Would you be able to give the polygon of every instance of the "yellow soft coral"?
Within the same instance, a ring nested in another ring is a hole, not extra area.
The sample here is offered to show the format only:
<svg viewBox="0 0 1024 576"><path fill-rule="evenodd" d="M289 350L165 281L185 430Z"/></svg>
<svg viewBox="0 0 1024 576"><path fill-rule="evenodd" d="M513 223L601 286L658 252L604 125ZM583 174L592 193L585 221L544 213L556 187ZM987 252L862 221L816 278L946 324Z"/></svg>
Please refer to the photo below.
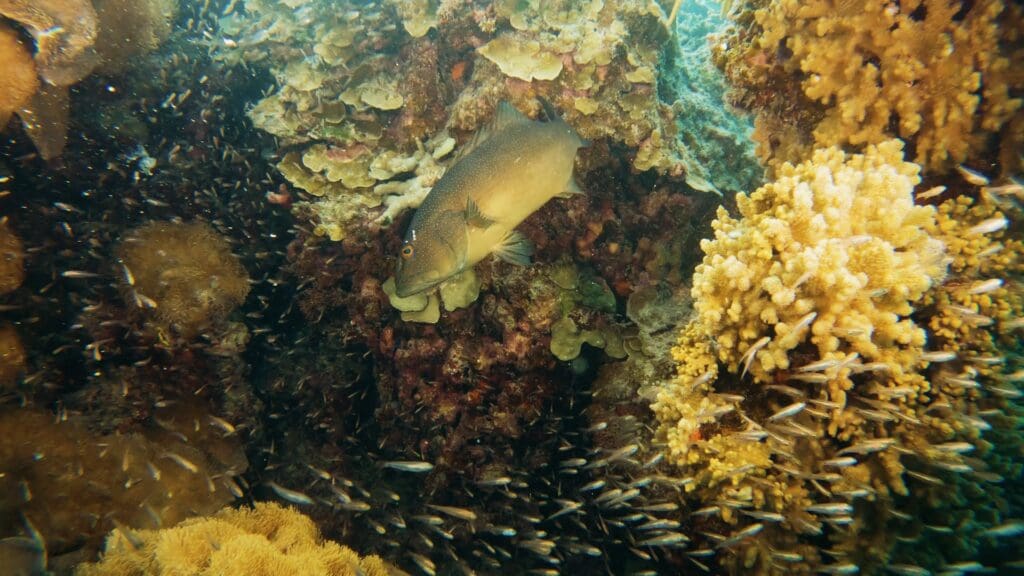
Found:
<svg viewBox="0 0 1024 576"><path fill-rule="evenodd" d="M1020 367L1000 347L1015 345L1024 309L1024 299L1014 284L1023 268L1024 243L1004 236L1007 223L996 198L983 192L977 201L962 195L936 207L914 205L919 166L903 161L901 143L894 140L867 146L864 154L848 155L834 147L818 150L800 166L782 165L778 179L747 196L737 196L738 219L719 209L714 238L701 243L705 256L692 281L696 316L684 329L672 354L678 365L678 378L662 385L653 406L668 461L678 466L687 490L704 502L724 503L711 511L731 525L751 522L731 507L757 519L767 512L781 528L756 527L759 536L734 547L731 561L748 572L772 573L773 549L799 554L813 567L792 534L820 535L837 516L856 529L832 535L838 548L869 562L885 562L891 549L885 541L862 538L859 526L892 518L892 497L927 498L936 470L985 472L981 461L964 459L960 453L987 445L980 435L992 426L977 416L1008 409L1007 401L1021 394L1013 385ZM872 502L846 506L864 496Z"/></svg>
<svg viewBox="0 0 1024 576"><path fill-rule="evenodd" d="M105 556L99 563L81 565L76 572L77 576L125 576L139 574L166 574L270 576L285 574L301 574L311 576L387 576L389 572L386 564L377 556L360 557L350 549L322 539L316 526L309 518L294 510L272 503L257 503L253 509L225 509L212 516L187 520L172 528L126 532L116 529L107 540Z"/></svg>
<svg viewBox="0 0 1024 576"><path fill-rule="evenodd" d="M756 355L750 369L756 380L767 381L772 370L789 368L789 352L802 342L809 329L820 359L838 359L855 352L867 361L879 355L878 344L921 345L924 334L903 318L912 311L911 305L943 274L943 245L927 233L934 225L934 208L913 205L912 189L918 181L917 166L902 161L901 146L897 140L870 147L864 155L847 156L835 148L817 151L807 164L782 166L780 178L750 195L736 198L742 220L732 219L723 207L719 209L715 239L702 241L705 258L695 271L693 293L700 323L716 338L718 359L735 371L753 345L766 336L770 339Z"/></svg>
<svg viewBox="0 0 1024 576"><path fill-rule="evenodd" d="M732 80L758 91L757 84L778 85L770 80L748 80L766 72L800 78L804 96L823 106L824 117L810 128L817 146L871 144L899 135L913 145L916 161L930 170L943 170L977 156L989 145L988 137L997 133L1021 108L1021 99L1012 93L1024 86L1024 77L1012 72L1010 45L1021 30L1020 10L996 0L965 3L942 0L915 0L898 4L879 0L774 0L754 11L754 18L761 29L750 42L736 38L732 49L744 55L725 66ZM774 116L785 106L785 117L796 102L761 104L760 110ZM762 157L770 162L771 149L761 147ZM781 156L782 161L800 158ZM786 143L776 153L784 153Z"/></svg>

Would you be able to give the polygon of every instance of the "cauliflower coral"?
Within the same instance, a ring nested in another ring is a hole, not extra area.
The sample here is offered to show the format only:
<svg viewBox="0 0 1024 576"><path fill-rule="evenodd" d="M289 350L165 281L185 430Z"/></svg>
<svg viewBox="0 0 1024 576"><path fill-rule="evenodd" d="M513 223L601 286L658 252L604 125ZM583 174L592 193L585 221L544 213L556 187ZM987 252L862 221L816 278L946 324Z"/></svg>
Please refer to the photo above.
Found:
<svg viewBox="0 0 1024 576"><path fill-rule="evenodd" d="M761 144L760 155L771 164L800 159L807 146L864 145L899 136L910 144L916 161L930 171L943 172L956 164L981 157L995 140L1018 149L1020 135L1005 127L1022 113L1018 91L1024 86L1024 78L1010 64L1021 57L1020 37L1024 24L1020 7L993 0L966 3L941 0L915 0L896 3L877 0L810 1L774 0L770 2L751 2L738 18L751 26L746 32L735 32L718 46L719 63L740 90L733 96L759 112L755 137ZM778 126L800 108L801 134L779 135ZM784 94L771 95L785 85L801 86L796 102Z"/></svg>
<svg viewBox="0 0 1024 576"><path fill-rule="evenodd" d="M872 529L884 532L886 522L901 522L893 509L894 496L911 497L909 507L954 506L929 497L929 490L945 481L952 491L963 488L957 479L967 473L998 482L1001 478L981 456L994 445L981 434L1000 426L978 416L1012 413L1020 374L1017 359L1001 350L1015 344L1024 302L1005 284L1021 272L1022 242L1002 237L1008 222L994 196L982 190L978 201L962 195L936 207L914 204L920 166L903 161L901 141L891 140L866 147L864 154L847 154L834 147L818 150L801 165L782 164L777 180L737 199L738 219L719 208L714 238L701 242L705 257L695 272L692 291L696 313L673 349L679 376L661 386L653 406L668 460L679 467L686 488L704 502L729 502L714 512L730 525L768 517L778 524L745 527L759 533L726 560L748 572L769 573L776 551L799 555L811 568L824 570L799 535L820 535L840 517L833 540L865 569L887 559L892 547L871 542ZM994 487L976 507L989 508L1001 497ZM984 538L981 524L963 538ZM979 458L963 457L974 450Z"/></svg>

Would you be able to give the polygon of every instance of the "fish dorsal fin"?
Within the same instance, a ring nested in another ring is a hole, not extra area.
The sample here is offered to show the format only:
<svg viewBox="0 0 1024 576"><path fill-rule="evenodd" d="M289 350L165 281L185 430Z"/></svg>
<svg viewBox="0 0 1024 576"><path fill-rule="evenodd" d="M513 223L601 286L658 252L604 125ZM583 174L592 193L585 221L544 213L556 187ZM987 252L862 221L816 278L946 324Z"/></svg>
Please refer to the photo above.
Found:
<svg viewBox="0 0 1024 576"><path fill-rule="evenodd" d="M470 153L476 148L496 134L514 125L532 122L531 120L520 112L507 101L501 101L491 122L482 128L453 155L453 160L457 161Z"/></svg>

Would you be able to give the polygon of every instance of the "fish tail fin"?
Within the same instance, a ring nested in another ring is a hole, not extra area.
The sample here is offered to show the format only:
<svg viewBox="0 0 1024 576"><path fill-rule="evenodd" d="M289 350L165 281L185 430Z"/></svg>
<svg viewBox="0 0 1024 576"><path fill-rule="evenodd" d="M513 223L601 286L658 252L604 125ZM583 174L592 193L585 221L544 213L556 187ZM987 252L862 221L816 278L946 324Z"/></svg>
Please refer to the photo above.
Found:
<svg viewBox="0 0 1024 576"><path fill-rule="evenodd" d="M544 112L544 117L547 122L564 124L571 132L578 142L579 147L589 147L591 142L579 136L577 132L562 118L553 104L544 97L538 96L537 99L540 103Z"/></svg>

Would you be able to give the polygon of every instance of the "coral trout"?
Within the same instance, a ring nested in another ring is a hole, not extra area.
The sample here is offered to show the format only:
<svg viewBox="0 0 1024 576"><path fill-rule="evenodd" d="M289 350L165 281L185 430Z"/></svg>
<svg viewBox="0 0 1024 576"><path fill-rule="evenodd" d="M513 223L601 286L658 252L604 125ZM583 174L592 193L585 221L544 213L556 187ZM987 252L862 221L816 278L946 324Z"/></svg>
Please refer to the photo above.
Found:
<svg viewBox="0 0 1024 576"><path fill-rule="evenodd" d="M531 121L506 102L502 102L492 123L463 148L454 164L435 185L415 214L404 239L396 269L395 282L397 295L404 298L427 291L468 269L492 253L502 259L515 264L527 264L532 251L529 241L514 228L553 197L581 193L572 176L576 151L586 143L562 120L548 103L543 102L548 118L547 122Z"/></svg>

